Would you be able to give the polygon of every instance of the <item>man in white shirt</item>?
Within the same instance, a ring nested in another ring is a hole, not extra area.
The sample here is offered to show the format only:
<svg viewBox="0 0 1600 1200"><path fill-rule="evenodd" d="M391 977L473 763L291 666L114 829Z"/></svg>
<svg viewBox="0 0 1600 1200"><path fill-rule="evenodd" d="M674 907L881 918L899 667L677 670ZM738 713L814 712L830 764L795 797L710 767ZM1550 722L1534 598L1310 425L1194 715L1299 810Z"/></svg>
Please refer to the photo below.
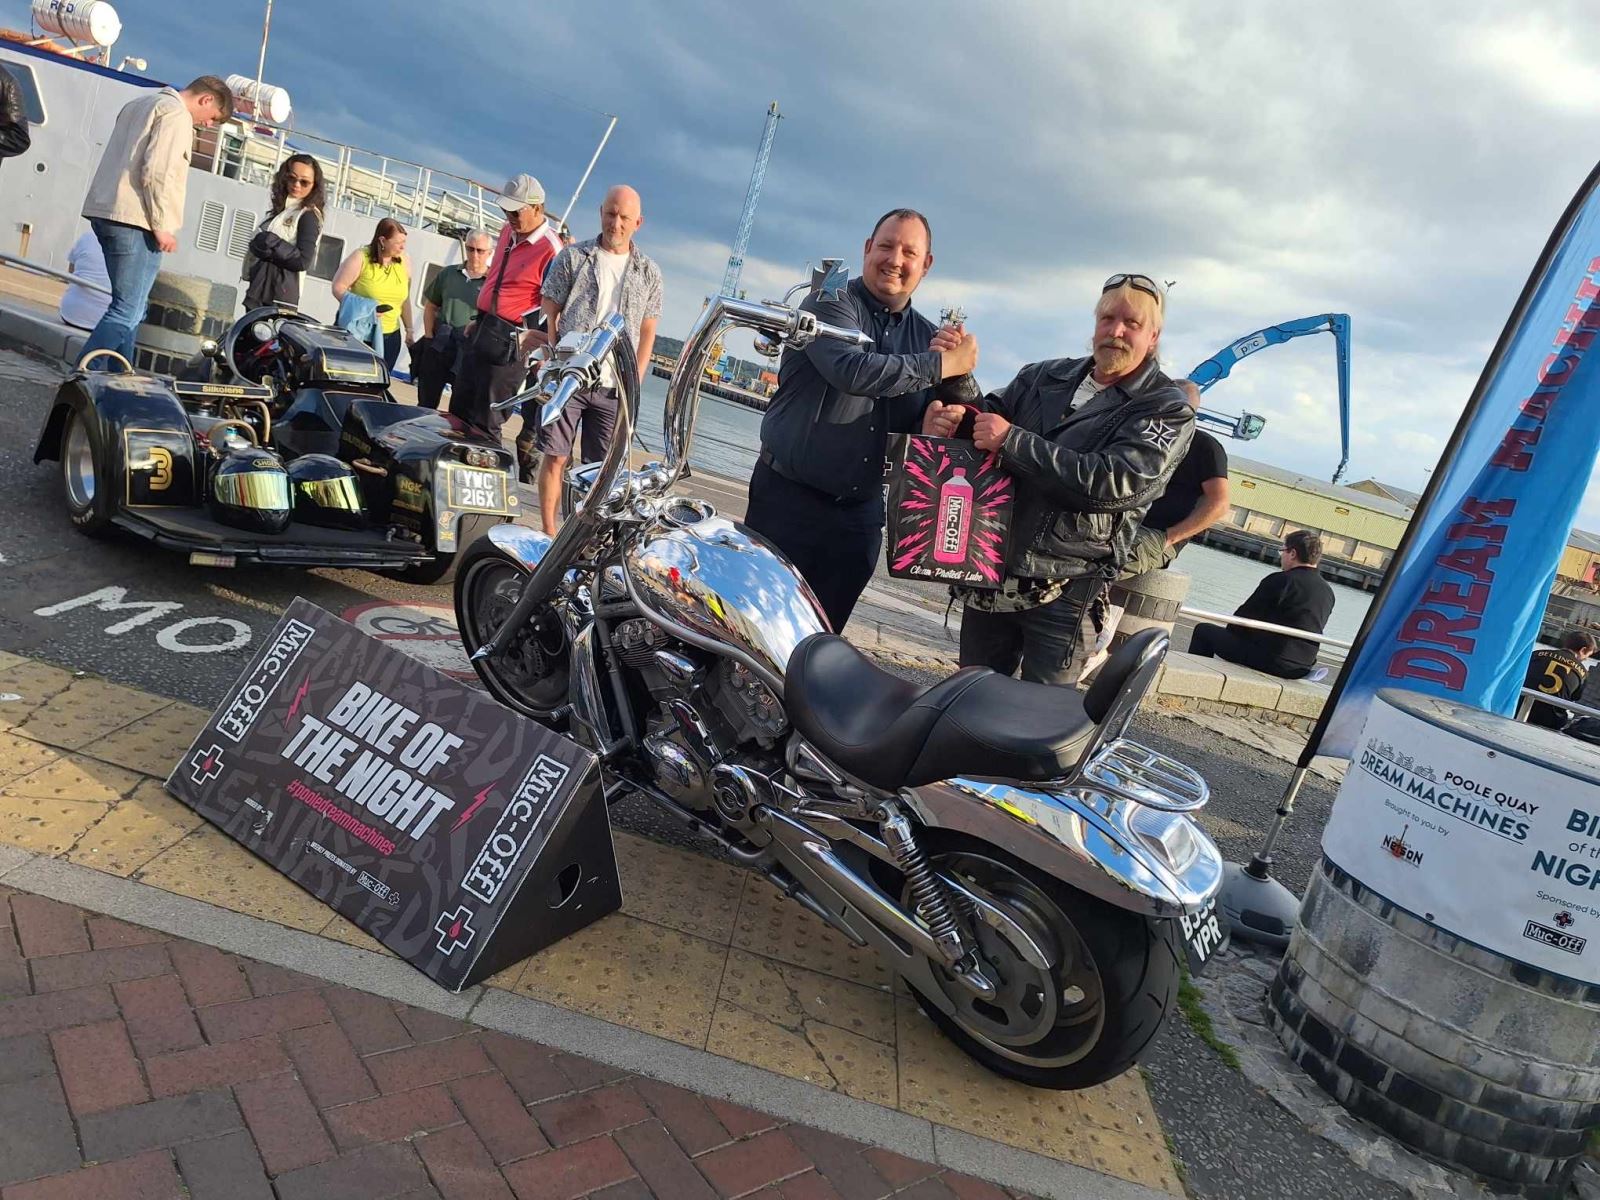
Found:
<svg viewBox="0 0 1600 1200"><path fill-rule="evenodd" d="M548 329L558 338L569 332L590 330L614 313L621 313L635 348L641 382L647 372L662 302L662 283L659 269L631 240L643 221L640 196L632 187L616 186L608 190L601 206L601 232L597 238L564 248L551 264L542 286L542 305ZM541 516L546 533L555 535L564 471L582 422L581 461L590 462L603 458L610 443L619 397L618 381L608 360L600 387L579 392L553 424L534 430L526 428L519 438L519 453L524 451L529 438L542 455L538 471Z"/></svg>
<svg viewBox="0 0 1600 1200"><path fill-rule="evenodd" d="M86 229L70 249L68 255L68 270L80 283L69 284L62 296L59 307L60 316L65 323L84 330L93 330L111 303L111 284L100 243L92 229ZM108 290L100 291L82 284L94 284Z"/></svg>

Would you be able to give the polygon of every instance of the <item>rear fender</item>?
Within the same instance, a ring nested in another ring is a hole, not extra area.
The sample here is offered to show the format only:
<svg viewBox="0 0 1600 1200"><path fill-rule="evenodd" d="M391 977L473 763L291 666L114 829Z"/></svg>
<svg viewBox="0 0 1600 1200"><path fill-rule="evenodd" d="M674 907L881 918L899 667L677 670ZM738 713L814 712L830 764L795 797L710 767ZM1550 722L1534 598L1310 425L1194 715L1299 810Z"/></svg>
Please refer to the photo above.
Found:
<svg viewBox="0 0 1600 1200"><path fill-rule="evenodd" d="M990 844L1073 887L1116 906L1154 918L1170 918L1197 912L1214 896L1222 881L1222 857L1212 841L1189 815L1154 809L1083 787L1059 790L994 781L959 778L901 792L901 799L927 828L951 831Z"/></svg>
<svg viewBox="0 0 1600 1200"><path fill-rule="evenodd" d="M107 460L102 466L107 483L119 504L134 507L192 506L200 500L200 475L192 429L187 412L173 390L163 381L139 374L83 372L61 384L36 446L33 461L60 460L67 416L75 411L94 423Z"/></svg>

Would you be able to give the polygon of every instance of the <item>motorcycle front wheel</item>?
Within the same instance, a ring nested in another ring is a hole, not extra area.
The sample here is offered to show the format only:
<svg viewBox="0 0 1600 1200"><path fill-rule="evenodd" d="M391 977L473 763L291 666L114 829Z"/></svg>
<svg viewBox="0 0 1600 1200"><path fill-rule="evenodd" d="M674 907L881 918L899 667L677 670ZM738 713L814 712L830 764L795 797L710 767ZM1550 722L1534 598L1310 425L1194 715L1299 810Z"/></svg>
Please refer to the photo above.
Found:
<svg viewBox="0 0 1600 1200"><path fill-rule="evenodd" d="M1144 1054L1175 1005L1181 969L1169 922L1154 921L1088 896L985 844L964 841L931 854L936 869L982 887L1049 952L1057 965L1049 971L1031 966L994 928L975 921L981 957L998 988L992 1001L974 997L936 966L934 972L944 1006L912 986L917 1002L948 1038L993 1072L1038 1087L1070 1091L1094 1086L1122 1074Z"/></svg>
<svg viewBox="0 0 1600 1200"><path fill-rule="evenodd" d="M570 658L570 649L558 614L549 609L516 633L503 654L472 663L481 681L494 698L507 707L558 729L565 723L553 720L553 714L567 704ZM455 590L457 620L463 643L469 656L490 639L509 614L529 576L520 563L486 538L480 538L460 555Z"/></svg>

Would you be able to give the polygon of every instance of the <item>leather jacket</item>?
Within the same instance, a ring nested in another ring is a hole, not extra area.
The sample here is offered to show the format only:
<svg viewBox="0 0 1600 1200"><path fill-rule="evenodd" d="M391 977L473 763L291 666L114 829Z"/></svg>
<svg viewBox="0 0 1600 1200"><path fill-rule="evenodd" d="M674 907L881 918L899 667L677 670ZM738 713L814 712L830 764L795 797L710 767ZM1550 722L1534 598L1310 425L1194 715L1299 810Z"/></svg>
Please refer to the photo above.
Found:
<svg viewBox="0 0 1600 1200"><path fill-rule="evenodd" d="M21 88L4 68L0 66L0 159L16 156L26 152L31 145L31 133L24 109Z"/></svg>
<svg viewBox="0 0 1600 1200"><path fill-rule="evenodd" d="M1074 395L1093 365L1092 357L1051 360L1026 366L1004 390L986 397L986 408L1007 418L1012 424L1000 449L1000 461L1016 481L1016 500L1006 562L1007 573L1021 578L1068 579L1089 576L1112 579L1128 556L1144 512L1163 491L1194 436L1194 412L1179 389L1151 359L1069 413Z"/></svg>

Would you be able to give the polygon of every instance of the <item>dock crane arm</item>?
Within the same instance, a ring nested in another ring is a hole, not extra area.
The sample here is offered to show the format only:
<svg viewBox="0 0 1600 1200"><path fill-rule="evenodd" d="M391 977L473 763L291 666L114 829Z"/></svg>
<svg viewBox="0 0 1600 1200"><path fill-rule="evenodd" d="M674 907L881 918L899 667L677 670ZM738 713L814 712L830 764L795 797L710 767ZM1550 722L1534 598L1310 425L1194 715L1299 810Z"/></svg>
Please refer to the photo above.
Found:
<svg viewBox="0 0 1600 1200"><path fill-rule="evenodd" d="M1196 366L1187 376L1204 392L1214 383L1227 377L1235 363L1262 349L1308 334L1328 332L1334 336L1341 422L1341 458L1332 476L1332 482L1339 482L1348 464L1350 425L1349 392L1349 341L1350 319L1348 315L1330 313L1293 320L1259 330L1233 342ZM1264 424L1263 418L1247 413L1237 418L1201 410L1196 418L1232 436L1248 439L1257 436Z"/></svg>

